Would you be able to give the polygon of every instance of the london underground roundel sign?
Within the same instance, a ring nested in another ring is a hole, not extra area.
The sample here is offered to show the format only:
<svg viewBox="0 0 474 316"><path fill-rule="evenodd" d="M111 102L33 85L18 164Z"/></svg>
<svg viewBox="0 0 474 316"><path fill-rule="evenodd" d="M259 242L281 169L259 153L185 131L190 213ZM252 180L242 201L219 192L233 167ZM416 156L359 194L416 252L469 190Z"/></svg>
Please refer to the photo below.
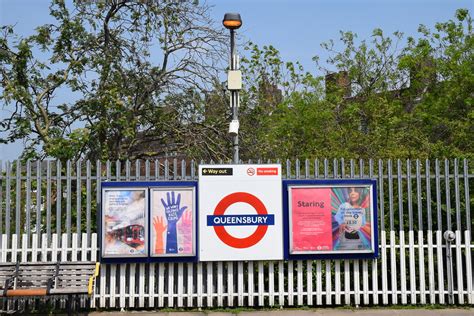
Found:
<svg viewBox="0 0 474 316"><path fill-rule="evenodd" d="M255 196L249 193L243 192L235 192L237 193L232 193L222 199L215 208L214 214L211 218L211 224L235 223L250 224L257 224L257 230L247 237L241 238L235 237L227 232L224 225L218 225L214 226L214 230L221 241L231 247L238 248L247 248L255 245L264 237L268 227L268 218L273 215L268 215L265 205ZM222 216L229 206L238 202L244 202L250 204L257 212L260 217L252 217L244 215L240 215L239 217L234 217L229 220L224 218L220 218L217 216Z"/></svg>
<svg viewBox="0 0 474 316"><path fill-rule="evenodd" d="M201 261L236 260L277 260L283 258L282 240L281 165L202 165L199 170L200 236L200 248L199 257Z"/></svg>

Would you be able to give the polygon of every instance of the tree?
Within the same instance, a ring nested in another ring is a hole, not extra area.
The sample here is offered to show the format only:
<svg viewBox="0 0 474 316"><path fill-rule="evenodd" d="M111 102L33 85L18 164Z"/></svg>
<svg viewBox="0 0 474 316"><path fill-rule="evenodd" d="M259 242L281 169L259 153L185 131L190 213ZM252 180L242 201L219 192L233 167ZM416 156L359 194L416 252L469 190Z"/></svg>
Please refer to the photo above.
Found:
<svg viewBox="0 0 474 316"><path fill-rule="evenodd" d="M472 136L474 132L474 96L473 92L474 80L474 47L473 24L472 18L467 10L460 9L456 13L456 21L451 20L443 23L437 23L433 32L421 24L419 31L423 36L419 39L409 38L405 52L399 63L400 67L409 69L418 68L418 78L414 78L411 83L418 92L411 114L414 125L426 138L428 145L426 151L431 157L473 157L474 140Z"/></svg>
<svg viewBox="0 0 474 316"><path fill-rule="evenodd" d="M341 32L342 51L335 51L333 41L322 45L331 53L327 63L337 73L332 73L325 67L320 67L326 77L316 77L299 69L285 86L299 86L290 93L285 94L281 103L272 105L271 111L266 110L265 100L250 97L254 102L251 113L265 113L258 117L258 122L251 122L249 130L256 136L253 147L257 157L272 158L322 157L329 158L429 158L472 157L474 123L472 87L474 70L472 20L467 10L458 10L456 14L457 21L436 24L436 32L430 32L427 27L419 26L420 37L417 41L410 37L404 45L402 33L395 32L393 37L387 36L379 29L374 30L371 41L356 41L357 36L350 32ZM251 61L251 69L281 69L283 62L276 57L262 64L259 57L266 54L256 54ZM280 71L272 72L272 79L280 87L285 87ZM253 91L265 91L258 84L263 81L254 80ZM252 131L251 126L259 126L259 132ZM278 51L270 53L278 57ZM322 84L325 79L325 90Z"/></svg>
<svg viewBox="0 0 474 316"><path fill-rule="evenodd" d="M55 18L56 23L39 27L35 35L23 38L15 36L11 26L2 26L0 69L2 76L2 87L0 100L13 109L11 116L1 122L1 128L9 134L2 142L11 142L21 138L26 141L27 149L23 156L55 157L63 159L85 157L93 159L110 159L139 158L142 153L131 150L140 146L145 147L149 141L159 139L162 146L176 142L173 138L184 126L174 119L172 105L163 101L192 88L200 92L210 86L223 52L223 33L213 28L208 14L209 6L185 1L156 1L146 2L126 0L95 2L75 1L72 7L68 7L63 0L53 0L49 13ZM62 95L74 96L72 101L57 96L59 90Z"/></svg>
<svg viewBox="0 0 474 316"><path fill-rule="evenodd" d="M314 79L311 74L303 72L303 68L299 62L286 62L282 60L279 51L271 45L260 48L255 44L250 42L245 48L250 56L242 58L242 69L244 83L241 98L239 113L241 129L239 133L240 151L242 160L265 158L281 158L282 153L272 141L272 129L280 123L277 113L282 104L288 105L286 101L295 91L302 91L313 90L312 84Z"/></svg>
<svg viewBox="0 0 474 316"><path fill-rule="evenodd" d="M180 1L146 2L123 0L94 3L77 1L69 8L60 0L54 0L50 10L57 23L39 27L34 36L23 38L15 36L12 27L3 25L0 40L1 101L12 110L12 115L0 123L0 128L9 134L2 142L25 139L28 146L23 157L48 156L63 159L129 159L179 155L197 159L229 161L231 154L230 140L227 131L230 115L227 95L218 75L219 62L226 60L224 34L213 28L206 5ZM353 32L341 32L341 50L331 41L322 45L331 54L324 68L315 56L321 74L307 73L298 62L283 62L276 47L248 44L241 64L244 80L239 111L240 125L240 158L244 160L306 157L349 158L412 158L472 157L474 122L472 86L474 82L472 19L467 10L457 10L456 20L436 24L434 31L420 25L418 39L406 38L399 31L388 37L381 29L375 29L370 39L359 41ZM57 95L73 96L69 101Z"/></svg>

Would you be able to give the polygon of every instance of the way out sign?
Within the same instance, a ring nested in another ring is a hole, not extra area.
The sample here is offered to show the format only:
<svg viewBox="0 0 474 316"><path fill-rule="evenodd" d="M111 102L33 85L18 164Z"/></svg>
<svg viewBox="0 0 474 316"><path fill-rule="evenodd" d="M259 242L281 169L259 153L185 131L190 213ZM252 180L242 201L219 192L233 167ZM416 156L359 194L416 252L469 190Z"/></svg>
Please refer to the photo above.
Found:
<svg viewBox="0 0 474 316"><path fill-rule="evenodd" d="M274 260L283 260L282 205L282 192L281 165L274 165L200 165L199 170L199 238L200 243L199 260L204 261Z"/></svg>

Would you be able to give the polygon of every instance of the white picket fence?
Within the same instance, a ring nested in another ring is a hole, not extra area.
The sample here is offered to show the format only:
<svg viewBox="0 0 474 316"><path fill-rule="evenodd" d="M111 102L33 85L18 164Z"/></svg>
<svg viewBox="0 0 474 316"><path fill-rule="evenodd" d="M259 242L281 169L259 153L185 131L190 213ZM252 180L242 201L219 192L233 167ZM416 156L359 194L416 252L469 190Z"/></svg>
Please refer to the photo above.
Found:
<svg viewBox="0 0 474 316"><path fill-rule="evenodd" d="M456 240L452 246L454 273L453 289L451 294L447 286L448 264L445 258L445 244L441 231L429 232L400 232L391 231L387 234L382 230L380 244L380 257L376 260L328 260L235 262L102 264L91 307L136 309L145 308L179 307L275 306L372 305L403 304L447 304L452 294L453 303L474 305L472 254L474 248L469 231L456 231ZM44 234L38 243L38 235L32 234L29 247L27 235L23 233L19 247L17 237L14 233L9 241L3 234L0 254L1 262L18 261L53 261L98 260L97 233L79 235L74 233L70 243L65 233L60 237L54 233L50 245Z"/></svg>
<svg viewBox="0 0 474 316"><path fill-rule="evenodd" d="M375 260L325 260L293 261L124 264L103 264L97 284L92 306L102 308L126 308L130 309L172 307L283 306L383 305L402 304L474 304L473 267L472 260L474 248L471 216L474 172L472 162L465 160L387 160L345 160L341 158L332 160L276 161L282 164L283 179L377 179L379 236L379 258ZM105 181L158 181L197 180L197 161L127 161L126 162L56 161L0 162L0 262L88 260L98 260L98 240L94 225L101 196L100 182ZM456 238L452 244L448 244L442 234L451 230L455 232ZM449 250L453 255L448 259Z"/></svg>

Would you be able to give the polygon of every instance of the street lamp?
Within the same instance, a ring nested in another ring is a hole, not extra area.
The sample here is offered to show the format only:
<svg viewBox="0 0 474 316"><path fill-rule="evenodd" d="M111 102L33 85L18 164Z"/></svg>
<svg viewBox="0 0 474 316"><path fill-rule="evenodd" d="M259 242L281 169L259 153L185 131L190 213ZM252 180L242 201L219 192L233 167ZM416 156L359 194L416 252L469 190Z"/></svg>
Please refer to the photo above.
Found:
<svg viewBox="0 0 474 316"><path fill-rule="evenodd" d="M238 110L239 102L239 92L242 86L242 78L240 70L238 70L238 64L235 52L235 30L241 27L242 21L239 13L227 13L224 15L223 26L230 30L230 44L231 48L230 55L230 68L228 72L228 79L227 87L231 94L230 103L232 110L232 120L229 126L229 133L233 139L233 163L238 165L239 159L238 130L239 130Z"/></svg>

